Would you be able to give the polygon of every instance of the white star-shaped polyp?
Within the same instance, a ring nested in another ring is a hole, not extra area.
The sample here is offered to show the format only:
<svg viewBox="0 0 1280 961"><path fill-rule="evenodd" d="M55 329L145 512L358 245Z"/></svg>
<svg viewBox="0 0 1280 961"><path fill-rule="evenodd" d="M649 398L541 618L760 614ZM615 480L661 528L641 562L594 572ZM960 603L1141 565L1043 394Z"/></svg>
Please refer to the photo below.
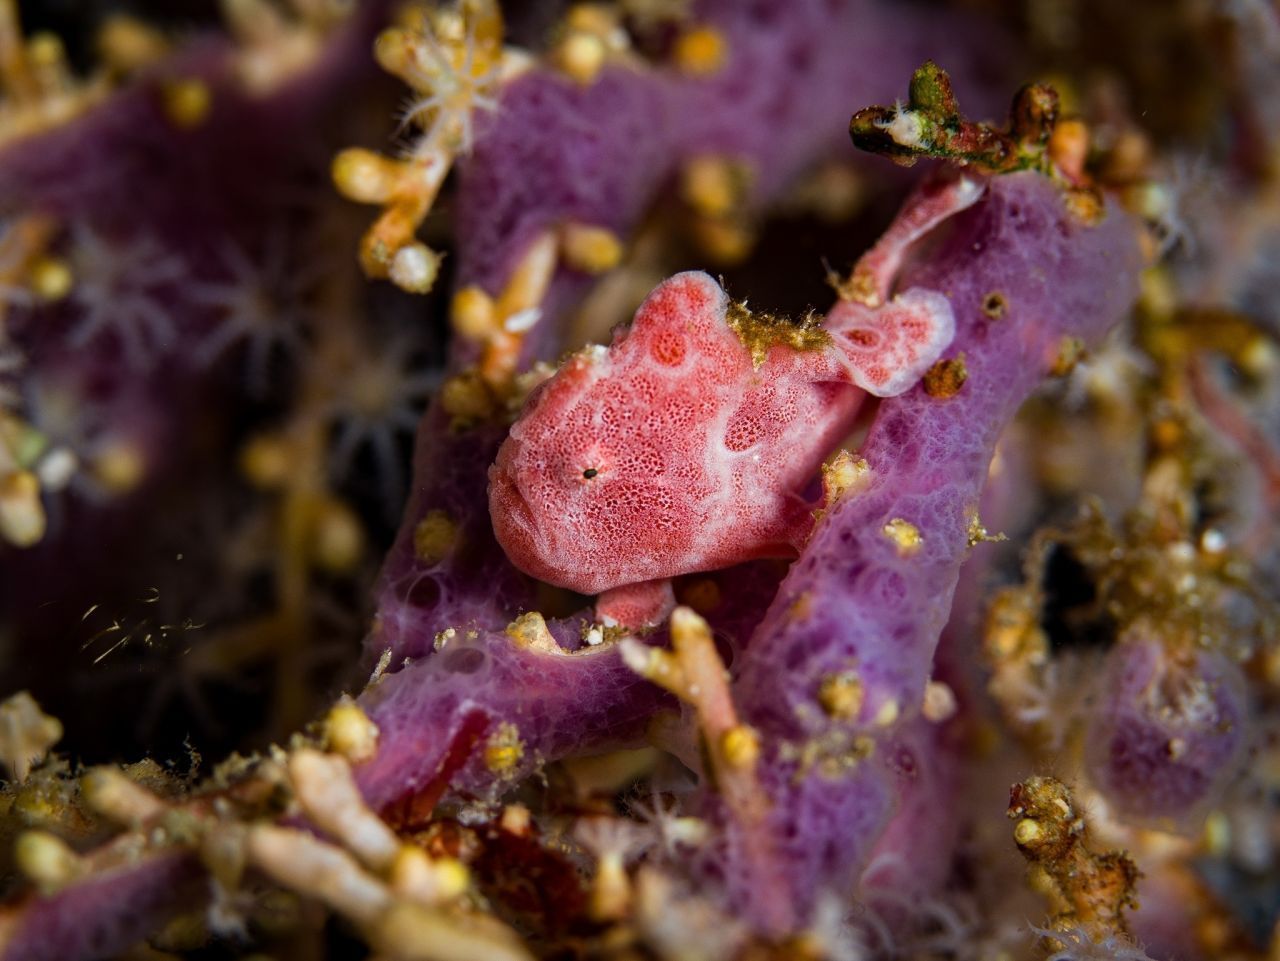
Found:
<svg viewBox="0 0 1280 961"><path fill-rule="evenodd" d="M105 334L112 334L122 345L126 362L134 369L150 369L159 355L177 348L177 332L171 316L171 305L164 296L166 287L174 297L177 285L184 275L184 265L157 240L144 234L125 238L105 236L87 225L77 225L72 231L69 257L74 280L70 299L81 309L67 340L71 348L83 348Z"/></svg>
<svg viewBox="0 0 1280 961"><path fill-rule="evenodd" d="M424 31L414 49L414 69L410 82L419 90L427 91L426 95L411 102L403 113L402 126L417 124L425 131L424 144L443 143L458 153L469 153L474 140L473 114L478 111L494 112L499 103L493 92L501 76L501 62L477 74L475 26L469 22L461 46L462 54L459 63L455 53L437 38L431 30Z"/></svg>

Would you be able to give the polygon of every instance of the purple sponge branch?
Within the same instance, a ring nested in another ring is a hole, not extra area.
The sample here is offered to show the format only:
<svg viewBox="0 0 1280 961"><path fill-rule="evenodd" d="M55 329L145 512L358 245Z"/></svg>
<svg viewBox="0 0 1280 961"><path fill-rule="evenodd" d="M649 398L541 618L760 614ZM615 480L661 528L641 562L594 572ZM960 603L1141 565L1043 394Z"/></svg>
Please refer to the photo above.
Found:
<svg viewBox="0 0 1280 961"><path fill-rule="evenodd" d="M947 292L958 325L951 355L963 358L969 376L954 397L932 397L922 386L883 403L861 452L870 468L866 485L831 508L789 574L743 658L734 696L745 718L763 733L767 746L761 776L776 793L772 824L797 905L811 905L815 893L827 887L847 891L874 835L874 831L833 830L836 824L874 825L889 801L870 762L841 775L800 769L788 745L833 743L848 753L855 732L883 730L916 713L976 521L976 511L997 436L1027 395L1052 370L1065 341L1095 341L1122 317L1135 297L1141 264L1136 223L1113 206L1097 224L1082 223L1069 209L1062 189L1040 174L1022 173L991 179L984 199L955 220L951 233L927 258L907 268L901 283ZM776 891L729 870L737 897L745 904L778 897ZM842 686L857 694L840 702L830 695Z"/></svg>
<svg viewBox="0 0 1280 961"><path fill-rule="evenodd" d="M582 639L591 624L578 617L549 622L529 612L502 629L446 628L432 644L436 652L374 682L358 700L379 730L377 754L356 768L357 779L370 805L400 819L426 809L446 792L491 799L527 774L572 754L597 753L641 739L655 711L675 705L623 663L616 645L596 646ZM743 565L712 574L700 581L703 592L717 598L708 616L719 644L735 658L743 650L779 580L776 566L767 562ZM653 647L665 643L665 631L645 639Z"/></svg>
<svg viewBox="0 0 1280 961"><path fill-rule="evenodd" d="M585 648L574 654L560 647L538 615L526 615L510 631L457 642L372 686L361 698L362 705L380 731L378 755L357 769L357 778L368 803L393 821L412 821L414 811L426 816L444 792L492 798L552 760L637 742L663 698L623 664L614 648Z"/></svg>
<svg viewBox="0 0 1280 961"><path fill-rule="evenodd" d="M405 657L419 658L432 652L437 634L450 628L500 631L519 607L529 606L533 598L529 583L517 573L496 544L484 505L483 485L476 485L475 477L482 477L505 430L498 426L477 427L461 432L450 430L450 417L436 403L428 413L418 431L414 465L420 479L409 502L404 525L383 566L374 625L365 640L366 660L373 662L389 650L394 670ZM478 582L487 585L483 594L472 589Z"/></svg>
<svg viewBox="0 0 1280 961"><path fill-rule="evenodd" d="M15 912L0 931L0 943L5 961L42 961L46 959L92 958L112 955L125 945L137 942L155 930L157 923L175 914L182 907L198 904L207 893L209 883L195 857L187 852L174 850L98 872L84 882L45 897L31 897L25 910L21 904L10 909Z"/></svg>
<svg viewBox="0 0 1280 961"><path fill-rule="evenodd" d="M1108 655L1096 713L1092 717L1087 738L1091 774L1117 811L1129 819L1178 824L1201 814L1219 795L1223 784L1237 772L1248 737L1249 704L1241 668L1220 652L1193 649L1183 651L1135 631L1124 637Z"/></svg>
<svg viewBox="0 0 1280 961"><path fill-rule="evenodd" d="M1037 175L1012 175L988 181L986 196L971 211L957 216L951 237L928 260L908 268L902 283L948 292L958 323L950 355L963 356L968 377L955 397L934 398L922 386L883 403L860 454L870 465L866 486L831 508L787 578L743 665L738 695L761 706L752 718L798 735L827 725L813 698L824 679L857 664L867 698L857 720L867 724L883 711L893 720L917 706L970 536L995 439L1026 396L1053 368L1064 343L1074 338L1095 341L1122 316L1134 298L1140 261L1135 223L1115 208L1097 225L1080 224L1067 209L1061 189ZM795 683L779 695L773 680L781 663Z"/></svg>

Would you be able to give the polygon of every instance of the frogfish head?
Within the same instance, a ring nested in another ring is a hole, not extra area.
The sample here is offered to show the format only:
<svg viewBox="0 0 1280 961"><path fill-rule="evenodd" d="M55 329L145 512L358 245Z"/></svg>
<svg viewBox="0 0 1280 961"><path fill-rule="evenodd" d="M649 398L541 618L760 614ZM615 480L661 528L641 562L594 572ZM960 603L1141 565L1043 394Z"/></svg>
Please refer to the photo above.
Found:
<svg viewBox="0 0 1280 961"><path fill-rule="evenodd" d="M667 280L650 294L630 327L617 333L610 348L590 347L570 357L556 374L532 393L490 470L490 509L496 536L512 561L524 571L549 582L591 595L624 584L678 574L705 519L709 489L708 426L719 414L714 384L733 378L712 346L724 335L725 292L704 273L684 273Z"/></svg>

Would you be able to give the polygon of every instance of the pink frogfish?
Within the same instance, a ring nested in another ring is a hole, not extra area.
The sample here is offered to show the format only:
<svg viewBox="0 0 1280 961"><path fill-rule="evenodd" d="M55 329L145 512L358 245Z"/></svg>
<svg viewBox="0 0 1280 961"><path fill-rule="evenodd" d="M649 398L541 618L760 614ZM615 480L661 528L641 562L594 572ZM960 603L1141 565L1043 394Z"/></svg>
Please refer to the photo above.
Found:
<svg viewBox="0 0 1280 961"><path fill-rule="evenodd" d="M878 243L859 262L824 320L802 324L755 315L730 301L718 283L702 271L676 274L651 291L628 328L618 331L610 347L591 346L575 354L531 394L490 470L490 509L496 535L513 563L533 577L586 594L598 595L596 614L602 621L636 627L660 622L673 605L670 578L762 558L796 556L813 527L815 505L802 496L823 460L850 430L865 396L892 397L913 387L944 352L954 336L954 315L945 294L919 287L895 293L893 283L912 246L946 219L976 202L984 188L969 178L935 182L916 192Z"/></svg>

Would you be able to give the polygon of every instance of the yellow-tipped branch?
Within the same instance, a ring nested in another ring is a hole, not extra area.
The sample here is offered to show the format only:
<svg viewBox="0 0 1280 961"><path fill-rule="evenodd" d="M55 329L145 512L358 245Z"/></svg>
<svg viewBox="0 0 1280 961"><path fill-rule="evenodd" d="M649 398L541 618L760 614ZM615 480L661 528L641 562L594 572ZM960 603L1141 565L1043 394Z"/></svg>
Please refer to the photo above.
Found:
<svg viewBox="0 0 1280 961"><path fill-rule="evenodd" d="M473 117L478 110L495 110L500 86L524 68L526 57L501 46L502 16L494 0L465 0L453 10L413 10L400 25L387 28L375 42L374 56L382 67L405 82L416 96L404 119L424 131L405 160L394 160L357 147L343 152L334 161L332 172L335 185L347 199L381 206L384 210L360 243L360 264L370 278L388 279L411 293L427 293L438 274L440 256L415 238L456 158L470 150L473 138Z"/></svg>
<svg viewBox="0 0 1280 961"><path fill-rule="evenodd" d="M730 810L755 875L762 879L777 877L776 857L768 823L770 804L759 783L756 773L761 750L758 732L740 721L731 697L728 674L706 621L689 607L677 607L670 618L672 651L648 647L629 637L621 642L621 654L630 668L669 691L694 708L715 785ZM769 927L787 931L793 921L785 898L779 898L770 906Z"/></svg>
<svg viewBox="0 0 1280 961"><path fill-rule="evenodd" d="M16 0L0 0L0 142L40 132L63 123L103 97L111 86L103 70L87 80L79 80L72 74L62 41L52 33L39 33L29 38L23 36Z"/></svg>
<svg viewBox="0 0 1280 961"><path fill-rule="evenodd" d="M648 647L633 639L622 641L622 653L627 665L647 679L669 691L694 708L717 786L744 824L761 825L768 810L768 802L761 791L755 775L759 752L759 739L755 731L740 721L730 694L727 672L716 648L708 623L689 607L676 607L670 619L672 651Z"/></svg>
<svg viewBox="0 0 1280 961"><path fill-rule="evenodd" d="M1066 785L1052 777L1033 777L1013 787L1007 816L1015 822L1013 839L1031 866L1034 886L1048 897L1051 910L1050 927L1061 930L1078 924L1095 939L1128 934L1123 911L1137 906L1134 894L1138 871L1132 860L1124 852L1095 853L1088 848L1086 823Z"/></svg>

